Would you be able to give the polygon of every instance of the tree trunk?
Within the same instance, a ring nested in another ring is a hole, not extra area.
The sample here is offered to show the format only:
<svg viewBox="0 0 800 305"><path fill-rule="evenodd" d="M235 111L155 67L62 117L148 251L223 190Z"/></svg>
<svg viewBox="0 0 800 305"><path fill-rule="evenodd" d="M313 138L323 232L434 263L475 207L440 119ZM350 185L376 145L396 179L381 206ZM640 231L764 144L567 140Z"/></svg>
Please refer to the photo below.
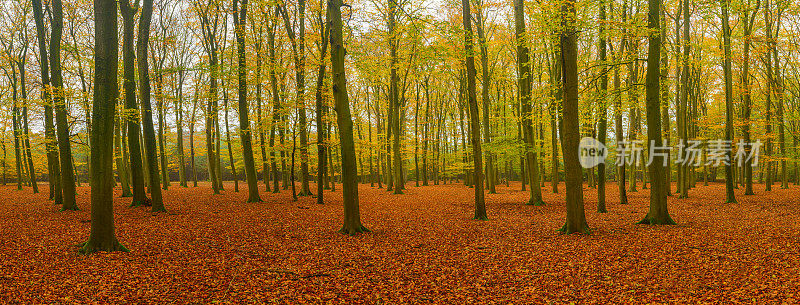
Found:
<svg viewBox="0 0 800 305"><path fill-rule="evenodd" d="M466 73L467 71L467 92L470 120L471 125L470 140L473 150L475 205L474 219L479 220L488 220L484 200L483 177L483 171L480 130L476 92L476 70L474 61L473 40L471 21L470 2L467 0L462 0L462 20L465 33Z"/></svg>
<svg viewBox="0 0 800 305"><path fill-rule="evenodd" d="M663 150L660 108L660 64L661 40L659 14L661 6L661 0L649 0L648 28L653 32L648 38L648 48L647 67L645 84L646 88L646 113L648 141L652 160L648 167L648 172L651 183L650 194L650 204L649 211L643 220L638 223L644 224L663 225L675 224L667 211L667 199L664 170L666 153L659 151Z"/></svg>
<svg viewBox="0 0 800 305"><path fill-rule="evenodd" d="M53 0L52 3L53 14L51 24L50 55L51 81L53 93L53 103L55 107L57 133L60 161L61 168L60 168L63 205L61 210L78 210L76 202L76 196L75 173L73 170L72 157L69 135L69 125L67 115L63 85L61 62L60 51L61 53L61 41L63 25L63 13L61 0ZM103 7L112 5L107 3L97 3L96 5ZM116 98L116 93L113 93L112 98ZM116 16L116 10L112 13ZM108 14L113 14L108 12L102 12ZM116 9L116 4L114 4L114 9ZM100 11L95 13L99 15ZM98 2L102 0L96 0Z"/></svg>
<svg viewBox="0 0 800 305"><path fill-rule="evenodd" d="M320 30L321 37L320 56L322 59L318 67L315 95L315 101L317 136L317 156L318 160L317 173L317 204L324 204L324 188L323 179L324 181L327 165L326 159L327 153L327 148L325 140L327 136L325 126L324 118L327 114L327 105L324 104L323 96L324 82L326 75L326 63L324 59L327 54L329 28L328 27L328 17L326 13L325 23ZM372 140L372 134L369 119L369 93L366 94L367 98L366 105L368 116L369 144ZM372 176L372 153L370 147L369 158L370 176ZM319 24L323 24L321 11L318 15Z"/></svg>
<svg viewBox="0 0 800 305"><path fill-rule="evenodd" d="M237 9L238 0L234 0L234 22L236 26L236 33L238 61L238 105L240 129L240 137L246 177L248 188L248 198L247 202L262 202L258 190L258 183L252 147L251 133L249 117L249 109L247 103L247 74L245 52L245 28L247 12L247 0L242 0L241 9ZM306 128L301 124L300 128Z"/></svg>
<svg viewBox="0 0 800 305"><path fill-rule="evenodd" d="M357 179L356 174L356 157L353 136L353 124L351 116L347 90L344 62L345 51L343 43L342 18L340 8L342 4L341 0L328 0L328 14L330 18L329 24L330 32L331 62L333 78L333 85L332 89L336 107L337 121L339 128L339 136L341 145L343 180L344 221L341 233L352 235L362 232L370 232L361 223L360 217Z"/></svg>
<svg viewBox="0 0 800 305"><path fill-rule="evenodd" d="M169 185L170 185L169 180L165 149L165 139L164 135L165 127L165 112L164 108L163 83L163 73L160 67L157 67L156 94L158 118L158 124L159 124L157 133L159 157L162 185L163 190L167 190Z"/></svg>
<svg viewBox="0 0 800 305"><path fill-rule="evenodd" d="M144 136L146 157L149 162L148 166L150 181L150 190L152 202L152 211L157 212L165 212L161 191L159 177L159 166L157 162L156 140L154 131L151 105L150 100L150 80L147 50L150 32L149 30L152 17L153 0L144 0L140 20L137 45L137 54L139 78L139 93L142 103L142 110L143 132Z"/></svg>
<svg viewBox="0 0 800 305"><path fill-rule="evenodd" d="M601 1L600 6L599 17L601 24L599 42L599 57L601 64L600 104L598 108L599 113L598 132L598 140L602 145L606 145L607 119L606 115L607 111L608 74L607 62L607 47L605 34L606 14L606 5L605 1ZM606 171L605 159L601 161L598 165L598 179L597 188L598 204L597 209L599 213L607 213L606 202L605 203L606 193L605 187L606 177L605 173Z"/></svg>
<svg viewBox="0 0 800 305"><path fill-rule="evenodd" d="M729 23L729 17L728 8L729 2L721 1L722 13L723 44L724 54L723 65L725 88L725 103L726 113L725 140L733 144L733 80L731 68L731 50L730 41L731 31ZM734 192L734 181L732 163L732 149L727 149L726 153L728 162L725 167L726 181L726 203L736 203Z"/></svg>
<svg viewBox="0 0 800 305"><path fill-rule="evenodd" d="M91 178L91 227L89 239L82 245L81 252L87 254L102 251L128 251L118 241L115 234L113 206L113 142L107 140L113 137L115 110L118 92L117 78L118 58L118 43L116 2L112 0L95 0L94 4L95 14L95 70L94 99L92 116L95 123L91 137L92 150L91 159L92 167L95 171ZM60 0L54 0L54 4Z"/></svg>
<svg viewBox="0 0 800 305"><path fill-rule="evenodd" d="M562 18L561 22L562 30L560 34L560 59L562 70L562 87L564 91L562 105L562 113L563 121L561 139L565 166L566 196L567 217L566 222L560 231L566 234L579 233L589 234L590 230L586 221L584 208L582 184L582 172L579 161L579 142L580 138L578 104L577 38L577 32L575 26L576 19L575 2L565 1L561 7Z"/></svg>
<svg viewBox="0 0 800 305"><path fill-rule="evenodd" d="M53 106L51 97L52 89L51 91L50 75L44 25L41 0L32 0L35 22L37 33L37 42L39 53L40 71L42 86L42 96L44 111L45 137L45 143L48 168L49 192L49 199L54 200L55 204L62 204L62 194L60 182L60 174L58 150L56 145L57 141L56 139L53 112ZM5 185L5 170L4 172L4 183Z"/></svg>
<svg viewBox="0 0 800 305"><path fill-rule="evenodd" d="M138 106L136 102L135 66L134 35L134 19L135 9L130 6L130 0L121 0L120 5L120 11L122 16L123 26L123 45L122 49L123 57L123 85L125 105L125 111L123 115L125 119L125 125L127 129L127 140L129 152L130 166L130 172L133 195L131 206L136 206L144 204L149 206L149 201L146 196L145 185L140 141L139 140L140 129L139 120L140 116Z"/></svg>

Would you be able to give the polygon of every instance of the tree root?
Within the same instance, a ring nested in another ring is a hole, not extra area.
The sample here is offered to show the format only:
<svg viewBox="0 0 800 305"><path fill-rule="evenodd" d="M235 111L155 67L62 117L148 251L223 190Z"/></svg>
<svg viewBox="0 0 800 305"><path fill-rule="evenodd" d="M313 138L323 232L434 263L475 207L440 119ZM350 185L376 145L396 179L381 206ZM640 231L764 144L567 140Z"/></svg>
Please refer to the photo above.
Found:
<svg viewBox="0 0 800 305"><path fill-rule="evenodd" d="M574 233L578 233L586 235L591 235L592 233L591 229L589 228L587 224L584 223L584 224L580 230L573 230L569 229L567 224L565 223L561 228L556 231L560 232L562 234L569 235Z"/></svg>
<svg viewBox="0 0 800 305"><path fill-rule="evenodd" d="M538 199L530 199L526 204L526 205L537 206L544 206L546 205L544 201L540 198Z"/></svg>
<svg viewBox="0 0 800 305"><path fill-rule="evenodd" d="M125 247L115 240L110 243L104 243L100 244L93 242L90 238L90 240L79 245L80 246L79 253L87 255L99 252L113 252L117 251L126 252L130 252L130 250Z"/></svg>
<svg viewBox="0 0 800 305"><path fill-rule="evenodd" d="M349 228L345 226L343 226L343 228L339 230L339 233L346 234L344 235L354 236L360 233L366 233L371 232L371 231L362 225L358 225L357 227L353 228Z"/></svg>
<svg viewBox="0 0 800 305"><path fill-rule="evenodd" d="M645 217L645 218L638 222L636 223L638 224L653 225L676 225L676 221L675 223L671 218L669 214L663 217L659 217L657 218L651 217L648 213Z"/></svg>

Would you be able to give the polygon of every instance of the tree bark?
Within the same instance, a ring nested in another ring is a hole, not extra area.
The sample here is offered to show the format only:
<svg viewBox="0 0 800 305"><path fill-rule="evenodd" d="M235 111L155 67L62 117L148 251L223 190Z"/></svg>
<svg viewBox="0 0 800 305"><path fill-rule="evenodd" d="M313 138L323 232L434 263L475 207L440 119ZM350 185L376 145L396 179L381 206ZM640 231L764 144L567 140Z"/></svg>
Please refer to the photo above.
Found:
<svg viewBox="0 0 800 305"><path fill-rule="evenodd" d="M663 152L655 152L663 147L661 131L660 94L660 66L661 38L659 14L662 5L660 0L648 0L649 11L648 16L648 29L652 31L648 39L648 48L647 67L645 84L646 88L646 113L648 141L652 160L648 167L648 172L651 183L650 194L650 204L649 211L643 220L638 223L642 224L665 225L675 224L668 213L664 168L665 157Z"/></svg>
<svg viewBox="0 0 800 305"><path fill-rule="evenodd" d="M562 19L561 24L562 30L560 34L560 59L562 70L562 86L563 90L562 112L563 122L561 135L562 153L564 157L565 168L567 221L559 231L566 234L578 233L590 234L590 230L586 221L583 198L582 181L582 172L579 162L579 142L580 138L578 104L577 38L577 32L575 27L576 17L575 3L571 1L563 1L561 8Z"/></svg>
<svg viewBox="0 0 800 305"><path fill-rule="evenodd" d="M63 83L60 52L63 24L63 12L61 0L52 0L52 4L53 14L51 24L50 54L51 81L53 93L53 101L55 108L57 133L60 161L61 168L60 168L63 205L61 210L78 210L76 202L76 196L75 173L73 170L72 157L69 135L69 126L67 117ZM106 3L95 3L100 8L105 8ZM116 98L116 93L111 96ZM101 2L101 0L96 0L96 2ZM116 3L113 8L116 9ZM113 15L116 16L115 10Z"/></svg>
<svg viewBox="0 0 800 305"><path fill-rule="evenodd" d="M333 85L332 89L335 102L341 147L341 159L343 180L344 222L340 232L345 234L352 235L370 231L362 225L360 218L358 191L356 172L356 162L355 147L353 137L353 123L351 118L344 63L344 57L346 53L343 42L342 20L340 7L344 4L339 0L328 0L328 8L330 34L331 62L333 78Z"/></svg>
<svg viewBox="0 0 800 305"><path fill-rule="evenodd" d="M92 114L95 124L91 137L92 152L91 157L92 168L94 172L91 178L91 227L89 239L82 245L81 252L87 254L102 251L128 251L118 241L115 234L113 207L113 142L107 140L113 137L116 100L118 93L117 77L118 59L118 43L116 1L112 0L94 0L95 20L95 76L93 109Z"/></svg>
<svg viewBox="0 0 800 305"><path fill-rule="evenodd" d="M152 17L153 4L153 0L144 0L141 14L137 40L137 54L139 78L139 91L142 104L142 109L143 133L145 144L145 151L148 162L148 166L150 181L150 191L151 195L152 211L157 212L165 212L160 186L159 171L159 166L157 162L156 140L155 136L150 99L150 79L148 58L147 51L150 32L150 25Z"/></svg>
<svg viewBox="0 0 800 305"><path fill-rule="evenodd" d="M248 198L247 202L262 202L258 190L258 183L255 165L255 161L253 156L250 124L249 117L249 109L247 103L247 74L245 54L245 28L247 12L247 0L242 0L241 9L237 10L238 0L234 0L234 22L236 26L236 34L238 61L238 103L240 130L240 137L246 177L248 186ZM302 124L300 128L305 128Z"/></svg>
<svg viewBox="0 0 800 305"><path fill-rule="evenodd" d="M462 21L465 33L465 47L466 59L465 59L467 79L467 92L469 111L471 126L470 139L472 146L473 153L475 205L474 219L479 220L487 220L488 218L485 208L483 174L483 161L481 149L481 141L476 90L476 70L474 61L473 38L471 20L470 4L469 0L462 0Z"/></svg>

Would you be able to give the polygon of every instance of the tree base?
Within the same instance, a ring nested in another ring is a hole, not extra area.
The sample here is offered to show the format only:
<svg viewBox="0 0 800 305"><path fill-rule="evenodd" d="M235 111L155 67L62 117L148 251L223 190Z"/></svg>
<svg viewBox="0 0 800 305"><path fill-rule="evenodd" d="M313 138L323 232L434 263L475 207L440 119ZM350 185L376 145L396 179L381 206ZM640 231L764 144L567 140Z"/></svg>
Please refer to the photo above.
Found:
<svg viewBox="0 0 800 305"><path fill-rule="evenodd" d="M113 252L117 251L124 252L129 252L131 251L119 243L116 239L110 242L93 242L90 237L90 240L78 245L80 248L79 253L86 255L92 254L98 252Z"/></svg>
<svg viewBox="0 0 800 305"><path fill-rule="evenodd" d="M598 211L596 212L601 213L608 213L607 209L604 207L602 208L598 208Z"/></svg>
<svg viewBox="0 0 800 305"><path fill-rule="evenodd" d="M250 198L245 202L250 203L254 203L263 202L263 200L259 197L258 196L254 198Z"/></svg>
<svg viewBox="0 0 800 305"><path fill-rule="evenodd" d="M488 221L486 220L488 220L488 216L484 215L477 215L473 217L472 220Z"/></svg>
<svg viewBox="0 0 800 305"><path fill-rule="evenodd" d="M148 197L143 200L133 200L129 206L130 207L149 206L151 206L152 205Z"/></svg>
<svg viewBox="0 0 800 305"><path fill-rule="evenodd" d="M79 211L79 208L77 206L71 207L63 206L62 204L62 208L58 211L62 212L65 211Z"/></svg>
<svg viewBox="0 0 800 305"><path fill-rule="evenodd" d="M127 197L131 197L134 195L131 193L127 193L123 192L120 197L123 198Z"/></svg>
<svg viewBox="0 0 800 305"><path fill-rule="evenodd" d="M366 233L371 232L371 231L362 225L359 224L359 225L349 228L345 226L338 231L339 233L351 236L354 236L360 233Z"/></svg>
<svg viewBox="0 0 800 305"><path fill-rule="evenodd" d="M663 216L657 217L651 217L648 213L645 217L645 218L638 222L636 223L638 224L653 225L676 225L676 221L675 223L668 214Z"/></svg>
<svg viewBox="0 0 800 305"><path fill-rule="evenodd" d="M562 234L569 235L574 233L578 233L586 235L591 235L592 233L591 229L589 228L587 224L584 223L582 227L578 230L577 230L569 228L568 227L566 223L561 228L556 231L560 232Z"/></svg>
<svg viewBox="0 0 800 305"><path fill-rule="evenodd" d="M541 199L530 199L526 204L526 205L537 206L544 206L546 205L544 201Z"/></svg>

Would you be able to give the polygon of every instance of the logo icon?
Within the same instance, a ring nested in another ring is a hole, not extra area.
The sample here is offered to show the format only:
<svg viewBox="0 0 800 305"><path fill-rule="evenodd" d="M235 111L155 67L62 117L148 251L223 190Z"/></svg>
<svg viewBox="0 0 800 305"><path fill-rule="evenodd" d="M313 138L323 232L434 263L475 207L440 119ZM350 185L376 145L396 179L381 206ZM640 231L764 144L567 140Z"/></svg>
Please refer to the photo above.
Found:
<svg viewBox="0 0 800 305"><path fill-rule="evenodd" d="M590 137L585 137L580 140L579 146L579 159L580 163L583 168L591 168L605 162L605 159L608 153L606 146L602 143L595 139Z"/></svg>

